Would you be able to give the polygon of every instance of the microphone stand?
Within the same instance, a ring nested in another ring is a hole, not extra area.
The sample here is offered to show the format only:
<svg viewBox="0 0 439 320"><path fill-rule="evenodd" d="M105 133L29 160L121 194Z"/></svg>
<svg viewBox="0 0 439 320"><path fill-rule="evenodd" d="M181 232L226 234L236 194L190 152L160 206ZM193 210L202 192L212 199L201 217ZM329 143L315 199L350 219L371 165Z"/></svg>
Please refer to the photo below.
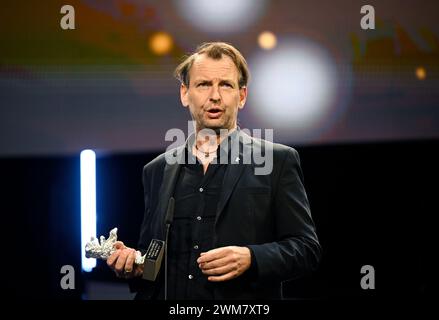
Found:
<svg viewBox="0 0 439 320"><path fill-rule="evenodd" d="M167 281L168 275L168 242L170 226L171 226L174 216L174 211L175 201L174 197L170 197L168 205L166 217L165 221L166 225L165 244L165 279L165 302L168 298L168 279Z"/></svg>
<svg viewBox="0 0 439 320"><path fill-rule="evenodd" d="M165 257L165 302L167 299L167 291L168 285L167 285L168 267L168 238L169 234L170 224L166 224L166 232L165 251L164 250Z"/></svg>

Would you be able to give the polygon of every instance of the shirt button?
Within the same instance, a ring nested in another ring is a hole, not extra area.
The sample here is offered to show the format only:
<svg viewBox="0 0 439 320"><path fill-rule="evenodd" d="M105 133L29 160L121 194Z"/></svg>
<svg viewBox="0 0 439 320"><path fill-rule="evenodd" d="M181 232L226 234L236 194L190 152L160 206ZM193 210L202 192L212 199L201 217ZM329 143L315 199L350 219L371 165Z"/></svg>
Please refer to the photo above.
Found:
<svg viewBox="0 0 439 320"><path fill-rule="evenodd" d="M202 188L203 187L199 188L199 192L203 192L205 190Z"/></svg>
<svg viewBox="0 0 439 320"><path fill-rule="evenodd" d="M201 220L201 216L197 216L196 220L197 219L199 222Z"/></svg>
<svg viewBox="0 0 439 320"><path fill-rule="evenodd" d="M193 249L194 248L196 250L200 249L199 248L199 246L198 245L194 245Z"/></svg>
<svg viewBox="0 0 439 320"><path fill-rule="evenodd" d="M193 279L193 275L189 274L191 275L188 275L188 277L191 281Z"/></svg>

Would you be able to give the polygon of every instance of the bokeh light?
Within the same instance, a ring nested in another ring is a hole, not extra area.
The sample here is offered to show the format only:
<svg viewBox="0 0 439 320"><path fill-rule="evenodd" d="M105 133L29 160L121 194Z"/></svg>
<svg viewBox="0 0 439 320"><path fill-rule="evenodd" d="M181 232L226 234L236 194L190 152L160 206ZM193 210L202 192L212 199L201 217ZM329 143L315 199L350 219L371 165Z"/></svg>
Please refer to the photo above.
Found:
<svg viewBox="0 0 439 320"><path fill-rule="evenodd" d="M260 52L250 63L253 72L250 97L251 111L266 124L276 128L282 127L298 135L307 134L311 131L316 130L321 121L325 121L331 107L336 99L338 83L337 72L335 62L323 47L311 41L302 39L294 39L280 44L273 50Z"/></svg>
<svg viewBox="0 0 439 320"><path fill-rule="evenodd" d="M427 72L426 74L426 69L424 67L420 66L421 67L417 67L415 72L416 74L417 79L422 80L424 80L426 78Z"/></svg>
<svg viewBox="0 0 439 320"><path fill-rule="evenodd" d="M258 38L258 43L260 47L266 50L270 50L272 49L276 46L277 42L277 38L276 38L275 34L269 31L265 31L261 33Z"/></svg>
<svg viewBox="0 0 439 320"><path fill-rule="evenodd" d="M158 55L163 55L168 54L171 50L173 46L173 40L171 36L168 33L159 31L151 36L149 43L150 47L153 52Z"/></svg>
<svg viewBox="0 0 439 320"><path fill-rule="evenodd" d="M179 0L173 0L176 6L185 20L200 30L208 33L223 34L234 32L244 31L258 19L265 11L267 0L261 0L187 0L183 1Z"/></svg>

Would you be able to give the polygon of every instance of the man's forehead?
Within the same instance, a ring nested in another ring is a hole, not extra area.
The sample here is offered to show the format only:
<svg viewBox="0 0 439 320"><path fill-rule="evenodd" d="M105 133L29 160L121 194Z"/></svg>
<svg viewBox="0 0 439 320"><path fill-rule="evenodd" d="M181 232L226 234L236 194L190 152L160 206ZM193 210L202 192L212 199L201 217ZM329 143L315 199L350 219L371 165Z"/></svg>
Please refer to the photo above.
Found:
<svg viewBox="0 0 439 320"><path fill-rule="evenodd" d="M214 76L217 78L225 78L233 80L233 79L237 80L238 72L237 68L231 58L223 54L221 59L217 60L211 58L204 54L196 56L190 71L191 76L194 80L197 78L210 78Z"/></svg>

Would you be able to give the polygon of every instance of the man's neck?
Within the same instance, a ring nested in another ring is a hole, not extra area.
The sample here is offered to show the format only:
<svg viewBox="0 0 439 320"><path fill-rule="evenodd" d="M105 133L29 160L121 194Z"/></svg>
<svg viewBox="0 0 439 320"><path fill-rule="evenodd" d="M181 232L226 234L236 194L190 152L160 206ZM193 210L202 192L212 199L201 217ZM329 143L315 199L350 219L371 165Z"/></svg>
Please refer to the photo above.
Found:
<svg viewBox="0 0 439 320"><path fill-rule="evenodd" d="M196 132L196 141L195 141L197 148L205 148L210 149L215 148L226 138L233 132L237 129L237 126L234 127L230 129L220 129L220 132L215 135L209 135L203 134L202 136L198 134L201 130L197 129ZM216 143L215 145L213 142L214 140ZM206 143L207 140L210 143Z"/></svg>

